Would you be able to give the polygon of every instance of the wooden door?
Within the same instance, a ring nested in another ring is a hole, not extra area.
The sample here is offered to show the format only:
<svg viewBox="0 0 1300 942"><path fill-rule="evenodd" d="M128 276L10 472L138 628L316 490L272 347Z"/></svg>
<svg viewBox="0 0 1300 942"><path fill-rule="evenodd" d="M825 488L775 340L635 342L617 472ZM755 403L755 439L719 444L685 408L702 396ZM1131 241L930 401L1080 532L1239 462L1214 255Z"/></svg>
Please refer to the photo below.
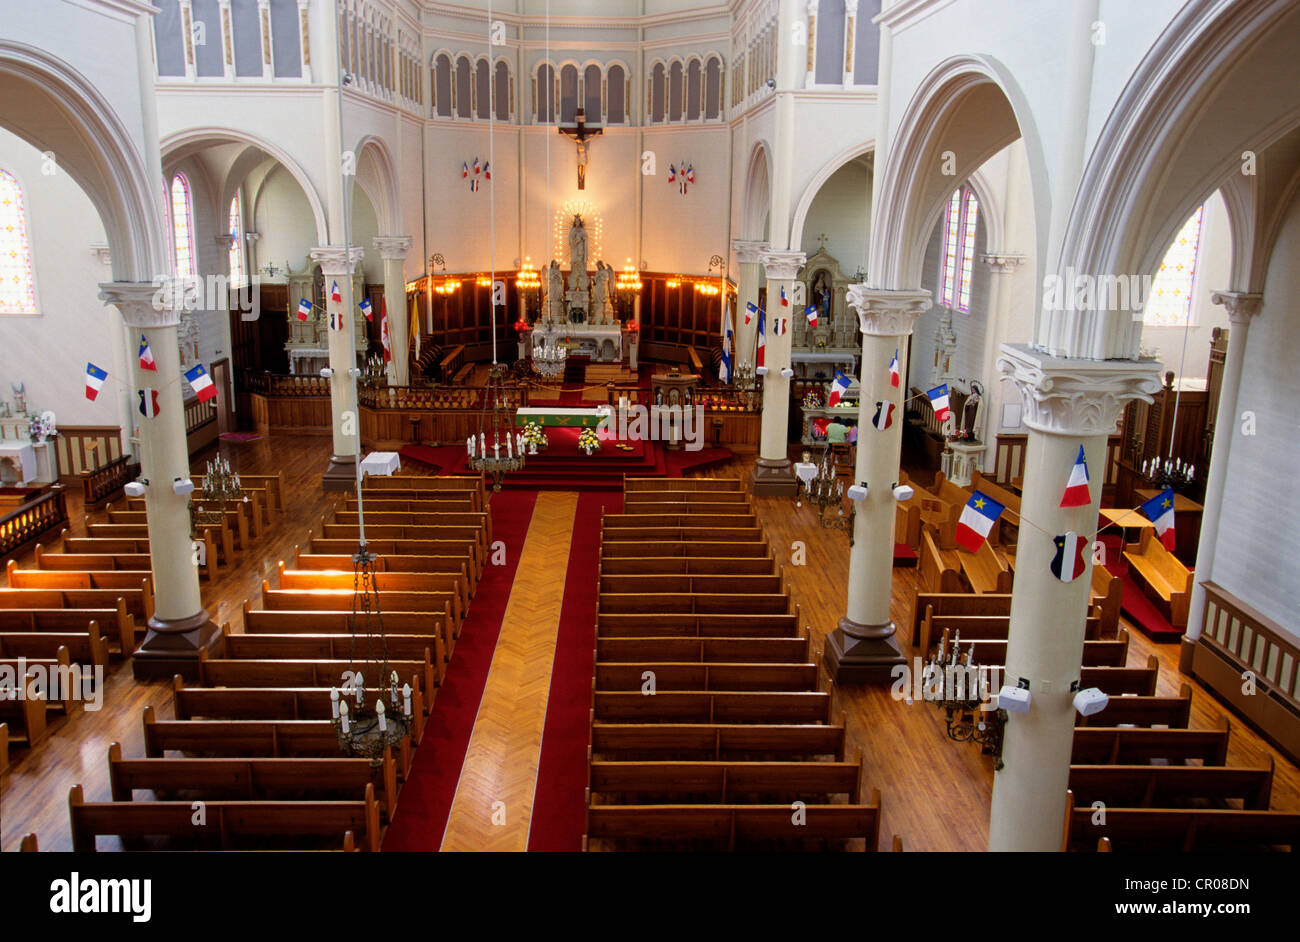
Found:
<svg viewBox="0 0 1300 942"><path fill-rule="evenodd" d="M231 399L232 389L230 381L230 362L228 358L222 358L211 363L210 375L217 392L215 403L217 422L219 435L235 431L234 419Z"/></svg>

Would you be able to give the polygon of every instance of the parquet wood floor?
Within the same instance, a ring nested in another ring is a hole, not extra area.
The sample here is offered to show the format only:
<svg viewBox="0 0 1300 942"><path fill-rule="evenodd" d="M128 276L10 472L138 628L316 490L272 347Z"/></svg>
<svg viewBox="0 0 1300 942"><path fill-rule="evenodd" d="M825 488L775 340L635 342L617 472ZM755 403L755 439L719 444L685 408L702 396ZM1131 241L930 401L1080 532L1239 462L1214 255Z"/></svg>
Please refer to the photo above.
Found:
<svg viewBox="0 0 1300 942"><path fill-rule="evenodd" d="M568 560L578 495L570 492L543 492L538 496L516 574L441 847L442 851L524 851L527 844Z"/></svg>

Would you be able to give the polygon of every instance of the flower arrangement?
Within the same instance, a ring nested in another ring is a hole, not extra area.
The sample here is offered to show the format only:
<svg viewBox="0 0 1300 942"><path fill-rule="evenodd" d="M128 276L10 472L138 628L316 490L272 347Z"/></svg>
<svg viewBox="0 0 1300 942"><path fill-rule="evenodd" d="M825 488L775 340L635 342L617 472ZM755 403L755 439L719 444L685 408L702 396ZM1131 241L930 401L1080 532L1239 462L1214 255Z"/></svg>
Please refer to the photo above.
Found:
<svg viewBox="0 0 1300 942"><path fill-rule="evenodd" d="M536 454L538 448L544 448L548 445L548 440L540 424L540 423L533 421L526 424L523 431L524 442L529 448L529 454Z"/></svg>
<svg viewBox="0 0 1300 942"><path fill-rule="evenodd" d="M601 446L595 429L591 427L584 427L580 433L578 441L578 448L589 456L600 450Z"/></svg>
<svg viewBox="0 0 1300 942"><path fill-rule="evenodd" d="M820 409L823 405L823 401L820 392L815 388L809 390L805 395L802 401L802 407L805 409Z"/></svg>
<svg viewBox="0 0 1300 942"><path fill-rule="evenodd" d="M48 410L37 415L33 415L29 422L28 430L30 439L33 443L41 443L58 434L55 424L55 418L53 413Z"/></svg>

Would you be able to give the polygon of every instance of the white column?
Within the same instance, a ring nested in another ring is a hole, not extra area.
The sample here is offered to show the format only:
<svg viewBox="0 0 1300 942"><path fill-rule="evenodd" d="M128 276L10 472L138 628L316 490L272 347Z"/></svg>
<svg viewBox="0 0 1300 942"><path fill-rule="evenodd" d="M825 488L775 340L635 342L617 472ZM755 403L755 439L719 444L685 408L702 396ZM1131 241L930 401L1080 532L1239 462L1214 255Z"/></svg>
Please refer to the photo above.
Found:
<svg viewBox="0 0 1300 942"><path fill-rule="evenodd" d="M270 0L258 0L259 32L261 40L262 70L262 78L268 82L274 78L272 31L270 12Z"/></svg>
<svg viewBox="0 0 1300 942"><path fill-rule="evenodd" d="M109 282L100 285L99 299L118 308L128 331L128 344L138 346L141 335L148 338L157 371L141 370L134 348L128 350L130 398L139 430L142 456L141 479L146 482L145 498L156 613L148 620L148 636L134 656L133 669L136 678L169 677L176 673L196 676L198 651L223 645L221 633L202 606L195 549L190 534L189 498L173 491L173 481L190 477L177 332L180 291L171 292L152 283ZM157 391L157 414L150 418L138 411L142 391L151 403Z"/></svg>
<svg viewBox="0 0 1300 942"><path fill-rule="evenodd" d="M846 0L845 11L843 77L843 87L848 88L854 84L855 52L856 46L855 40L858 0Z"/></svg>
<svg viewBox="0 0 1300 942"><path fill-rule="evenodd" d="M866 499L856 503L850 553L846 613L826 641L823 656L828 672L836 683L890 683L894 666L904 662L890 615L893 563L895 500L892 493L899 477L904 408L904 388L891 385L889 364L897 351L901 377L907 376L907 342L916 321L931 305L931 293L924 290L895 291L851 284L846 298L858 315L862 341L861 396L859 408L855 479L869 488ZM880 431L872 425L878 402L893 406L891 425Z"/></svg>
<svg viewBox="0 0 1300 942"><path fill-rule="evenodd" d="M256 231L247 231L243 234L247 244L246 259L247 273L251 281L257 273L258 267L257 244L261 237L261 233Z"/></svg>
<svg viewBox="0 0 1300 942"><path fill-rule="evenodd" d="M300 53L302 77L303 81L308 83L312 82L311 59L311 50L309 16L311 0L298 0L300 43Z"/></svg>
<svg viewBox="0 0 1300 942"><path fill-rule="evenodd" d="M355 338L356 298L350 306L347 300L349 293L348 283L361 261L363 250L358 246L326 246L310 249L311 260L320 264L325 283L327 311L329 315L339 314L343 317L342 329L331 329L327 331L330 369L334 372L330 382L333 446L331 459L322 484L326 490L347 489L355 486L355 464L358 460L355 423L360 421L355 385L347 373L358 365ZM336 302L331 299L331 287L337 280L344 301Z"/></svg>
<svg viewBox="0 0 1300 942"><path fill-rule="evenodd" d="M1206 598L1204 583L1213 580L1213 567L1232 441L1239 427L1237 420L1237 403L1249 325L1262 306L1263 294L1231 291L1212 292L1211 302L1225 306L1230 322L1230 331L1221 380L1212 452L1204 497L1194 579L1187 626L1180 652L1180 669L1190 673L1192 650L1202 633Z"/></svg>
<svg viewBox="0 0 1300 942"><path fill-rule="evenodd" d="M991 274L988 304L988 322L985 337L985 345L981 361L981 377L995 376L1000 339L1011 334L1009 327L1011 315L1012 278L1027 258L1022 253L988 252L980 256L981 261L987 265ZM986 447L980 470L992 473L996 459L996 431L990 433L989 428L996 430L997 417L993 413L996 401L1000 400L999 384L985 383L984 420L983 439Z"/></svg>
<svg viewBox="0 0 1300 942"><path fill-rule="evenodd" d="M816 37L818 6L820 0L807 0L807 54L806 69L803 84L805 88L810 88L815 84L816 64Z"/></svg>
<svg viewBox="0 0 1300 942"><path fill-rule="evenodd" d="M389 385L405 386L409 384L409 343L405 289L404 262L412 241L409 236L376 236L373 243L384 261L384 297L392 357L387 370Z"/></svg>
<svg viewBox="0 0 1300 942"><path fill-rule="evenodd" d="M795 494L795 483L788 455L788 431L790 379L782 374L790 369L793 316L797 310L792 300L787 307L782 307L779 300L783 286L789 299L793 297L793 281L807 260L804 252L761 252L760 259L767 277L767 287L765 363L767 372L763 379L763 400L759 457L753 472L753 491L757 494ZM776 335L775 330L779 317L787 320L787 329L784 335Z"/></svg>
<svg viewBox="0 0 1300 942"><path fill-rule="evenodd" d="M183 49L185 77L192 80L197 77L194 44L194 20L192 8L192 0L180 0L179 8L180 16L181 37Z"/></svg>
<svg viewBox="0 0 1300 942"><path fill-rule="evenodd" d="M1096 532L1107 443L1128 400L1149 400L1160 387L1158 365L1150 361L1106 361L1054 358L1023 345L1004 344L997 366L1004 377L1015 381L1023 397L1025 422L1029 428L1004 683L1014 686L1022 678L1028 682L1031 702L1028 712L1010 714L1004 731L1003 766L995 774L991 811L989 849L996 851L1055 851L1060 849L1076 717L1071 686L1079 680L1091 578L1092 552L1084 551L1085 571L1073 581L1064 582L1051 573L1055 537L1071 531L1087 538ZM1092 472L1091 501L1086 507L1060 508L1059 504L1081 444Z"/></svg>
<svg viewBox="0 0 1300 942"><path fill-rule="evenodd" d="M749 324L744 323L748 303L759 304L760 255L769 250L770 246L767 242L757 241L733 240L730 246L738 264L736 320L735 326L736 340L736 362L748 362L753 364L755 353L757 318L752 316Z"/></svg>

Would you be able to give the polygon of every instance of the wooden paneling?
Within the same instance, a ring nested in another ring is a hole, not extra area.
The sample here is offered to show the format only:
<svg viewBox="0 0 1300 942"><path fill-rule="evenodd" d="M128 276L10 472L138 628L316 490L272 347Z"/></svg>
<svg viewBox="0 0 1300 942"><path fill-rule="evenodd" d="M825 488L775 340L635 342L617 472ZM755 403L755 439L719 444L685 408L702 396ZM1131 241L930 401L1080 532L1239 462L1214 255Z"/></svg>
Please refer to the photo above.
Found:
<svg viewBox="0 0 1300 942"><path fill-rule="evenodd" d="M122 456L121 433L118 426L60 426L58 436L54 439L59 481L68 481L77 479L83 471L93 471L106 465Z"/></svg>

